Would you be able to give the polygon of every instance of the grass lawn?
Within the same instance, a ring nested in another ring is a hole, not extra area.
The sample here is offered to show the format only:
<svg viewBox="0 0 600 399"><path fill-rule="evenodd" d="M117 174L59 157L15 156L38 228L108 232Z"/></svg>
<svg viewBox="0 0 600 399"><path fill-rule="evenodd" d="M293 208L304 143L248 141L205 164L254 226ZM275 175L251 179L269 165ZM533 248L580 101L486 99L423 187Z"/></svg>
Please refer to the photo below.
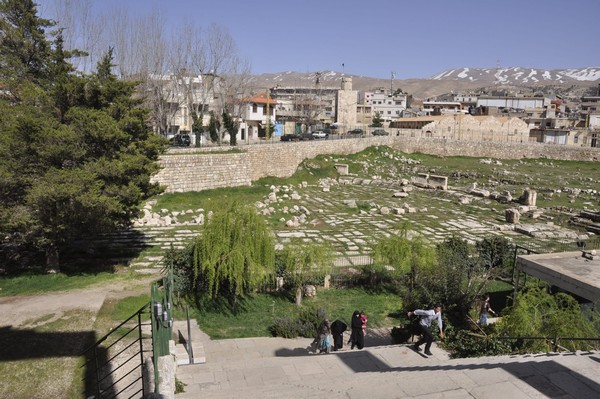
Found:
<svg viewBox="0 0 600 399"><path fill-rule="evenodd" d="M239 305L235 315L230 309L196 310L192 314L197 320L201 329L213 339L270 336L269 328L273 325L276 318L288 317L294 318L305 308L317 310L320 306L325 309L330 320L340 319L349 325L350 319L354 310L364 310L368 317L368 328L381 327L391 327L399 324L396 317L402 306L400 298L395 294L388 292L373 292L360 289L332 289L320 289L315 297L303 299L301 308L296 307L292 298L279 294L257 294L242 301Z"/></svg>

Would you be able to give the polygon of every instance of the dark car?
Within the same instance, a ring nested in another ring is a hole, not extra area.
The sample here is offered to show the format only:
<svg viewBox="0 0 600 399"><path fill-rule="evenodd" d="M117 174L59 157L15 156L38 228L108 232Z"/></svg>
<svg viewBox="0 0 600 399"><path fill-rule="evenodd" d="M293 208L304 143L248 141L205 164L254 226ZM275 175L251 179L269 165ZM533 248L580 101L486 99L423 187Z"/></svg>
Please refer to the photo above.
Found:
<svg viewBox="0 0 600 399"><path fill-rule="evenodd" d="M297 138L295 134L285 134L281 136L280 141L286 142L287 141L297 141Z"/></svg>
<svg viewBox="0 0 600 399"><path fill-rule="evenodd" d="M390 134L386 131L382 129L376 129L372 131L372 135L377 136L386 136Z"/></svg>
<svg viewBox="0 0 600 399"><path fill-rule="evenodd" d="M175 146L190 146L191 142L191 138L190 138L189 134L176 134L175 136L170 139L171 144Z"/></svg>
<svg viewBox="0 0 600 399"><path fill-rule="evenodd" d="M299 139L300 140L304 141L309 140L314 140L314 136L310 133L301 133L297 135Z"/></svg>
<svg viewBox="0 0 600 399"><path fill-rule="evenodd" d="M314 140L314 138L311 133L301 133L299 134L286 134L281 136L280 140L283 141L301 141Z"/></svg>
<svg viewBox="0 0 600 399"><path fill-rule="evenodd" d="M349 137L362 137L363 133L363 130L361 129L354 129L349 131L345 134Z"/></svg>

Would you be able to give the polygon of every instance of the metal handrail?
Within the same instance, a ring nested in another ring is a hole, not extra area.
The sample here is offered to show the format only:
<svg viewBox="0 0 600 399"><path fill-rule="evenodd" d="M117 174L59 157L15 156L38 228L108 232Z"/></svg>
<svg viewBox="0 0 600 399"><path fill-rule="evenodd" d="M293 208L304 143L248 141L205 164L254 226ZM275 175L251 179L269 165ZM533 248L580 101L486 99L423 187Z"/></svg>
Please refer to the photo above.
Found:
<svg viewBox="0 0 600 399"><path fill-rule="evenodd" d="M508 336L496 336L495 339L504 340L545 340L555 348L555 350L560 349L564 351L571 351L571 350L560 345L558 342L562 340L565 341L596 341L600 342L600 337L556 337L532 336L527 337L521 336L514 337ZM481 337L486 338L487 336Z"/></svg>
<svg viewBox="0 0 600 399"><path fill-rule="evenodd" d="M93 344L83 351L82 354L86 353L90 350L98 346L103 342L117 330L125 324L129 322L130 321L140 313L142 313L145 308L150 306L150 302L149 302L142 306L142 307L126 320L113 329L108 333L98 340Z"/></svg>
<svg viewBox="0 0 600 399"><path fill-rule="evenodd" d="M129 384L118 392L114 392L112 396L103 396L103 394L114 388L118 383L138 369L141 369L143 362L144 351L142 332L142 326L147 324L142 322L142 315L145 313L151 313L147 309L151 311L150 302L148 302L127 319L114 328L82 352L82 356L86 356L86 360L81 367L87 367L91 362L95 362L96 386L96 397L117 397L128 388L142 380L141 376L135 379ZM123 376L108 386L100 390L101 383L104 381L116 371L129 364L139 354L136 353L127 359L113 370L101 375L100 371L121 355L139 343L140 366L132 369ZM101 364L98 361L97 349L110 337L119 332L121 328L137 317L136 326L131 328L127 328L124 334L118 337L103 349L107 351L135 331L138 330L138 335L132 342L128 344L105 362ZM94 355L90 358L86 354L92 350L94 351ZM144 390L143 386L133 396Z"/></svg>

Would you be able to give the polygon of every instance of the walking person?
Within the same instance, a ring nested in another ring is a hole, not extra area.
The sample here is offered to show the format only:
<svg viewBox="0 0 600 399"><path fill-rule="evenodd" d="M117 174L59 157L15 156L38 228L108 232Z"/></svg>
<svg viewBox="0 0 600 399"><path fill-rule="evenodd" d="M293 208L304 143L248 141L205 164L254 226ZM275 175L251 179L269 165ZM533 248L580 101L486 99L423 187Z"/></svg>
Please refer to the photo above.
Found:
<svg viewBox="0 0 600 399"><path fill-rule="evenodd" d="M362 349L364 346L364 337L362 327L362 322L359 310L355 310L352 316L351 323L351 334L349 343L351 344L351 349L354 349L355 345L358 349Z"/></svg>
<svg viewBox="0 0 600 399"><path fill-rule="evenodd" d="M343 347L343 333L347 330L347 325L340 320L335 320L331 326L331 331L333 338L333 351L337 351Z"/></svg>
<svg viewBox="0 0 600 399"><path fill-rule="evenodd" d="M422 310L418 309L407 313L409 318L414 314L420 317L419 325L422 335L420 339L413 346L416 351L420 351L420 345L425 344L425 354L431 356L430 348L434 338L430 329L431 323L436 319L439 328L440 336L443 339L444 338L441 314L442 305L437 305L431 310Z"/></svg>
<svg viewBox="0 0 600 399"><path fill-rule="evenodd" d="M479 322L480 326L486 326L488 323L488 315L490 312L496 315L495 311L491 309L489 301L490 301L490 296L486 294L482 298L480 305L480 317Z"/></svg>

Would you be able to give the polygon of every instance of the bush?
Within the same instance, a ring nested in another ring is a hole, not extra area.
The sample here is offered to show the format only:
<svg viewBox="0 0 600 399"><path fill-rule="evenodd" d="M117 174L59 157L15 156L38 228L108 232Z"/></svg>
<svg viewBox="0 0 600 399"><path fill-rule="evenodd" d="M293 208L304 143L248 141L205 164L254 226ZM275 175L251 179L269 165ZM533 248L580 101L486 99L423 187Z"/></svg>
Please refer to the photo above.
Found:
<svg viewBox="0 0 600 399"><path fill-rule="evenodd" d="M271 326L270 331L273 336L287 338L295 338L299 336L301 328L303 327L299 320L293 320L287 316L282 318L276 318L273 326Z"/></svg>
<svg viewBox="0 0 600 399"><path fill-rule="evenodd" d="M497 339L494 335L481 336L468 330L457 330L455 334L446 334L446 346L452 353L453 358L489 356L508 354L512 352L510 341Z"/></svg>
<svg viewBox="0 0 600 399"><path fill-rule="evenodd" d="M307 338L315 338L317 335L317 329L327 317L326 311L322 308L316 310L310 307L301 310L298 318L294 320L289 317L279 318L275 319L274 325L270 327L270 331L274 336L286 338L295 338L299 336Z"/></svg>

